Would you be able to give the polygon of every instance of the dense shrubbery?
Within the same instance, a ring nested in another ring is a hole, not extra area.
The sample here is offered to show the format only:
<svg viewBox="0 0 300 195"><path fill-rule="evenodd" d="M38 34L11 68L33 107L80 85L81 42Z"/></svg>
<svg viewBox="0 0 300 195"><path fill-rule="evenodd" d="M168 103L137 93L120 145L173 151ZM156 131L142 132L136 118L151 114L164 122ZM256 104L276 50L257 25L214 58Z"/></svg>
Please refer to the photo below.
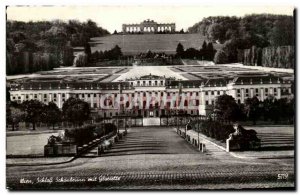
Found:
<svg viewBox="0 0 300 195"><path fill-rule="evenodd" d="M206 121L201 121L199 128L200 128L200 132L209 137L213 138L217 140L224 141L229 137L229 134L234 132L233 125L223 124L217 121L208 120ZM195 121L192 126L193 126L193 129L197 131L198 125L196 121Z"/></svg>
<svg viewBox="0 0 300 195"><path fill-rule="evenodd" d="M91 125L83 126L78 128L70 129L65 130L65 136L67 139L71 139L79 146L81 146L88 143L93 140L93 139L102 137L104 135L108 134L112 132L116 132L117 128L114 124L113 124L107 123L109 124Z"/></svg>

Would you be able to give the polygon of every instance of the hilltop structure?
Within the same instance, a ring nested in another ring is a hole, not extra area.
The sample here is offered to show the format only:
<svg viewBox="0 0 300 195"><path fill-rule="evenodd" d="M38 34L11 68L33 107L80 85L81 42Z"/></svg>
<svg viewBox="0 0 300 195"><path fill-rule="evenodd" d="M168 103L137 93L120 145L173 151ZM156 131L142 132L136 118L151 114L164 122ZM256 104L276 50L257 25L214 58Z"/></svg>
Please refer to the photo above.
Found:
<svg viewBox="0 0 300 195"><path fill-rule="evenodd" d="M139 24L124 24L122 25L122 29L123 33L174 33L175 31L175 23L158 23L153 20L147 19L149 20L145 20Z"/></svg>

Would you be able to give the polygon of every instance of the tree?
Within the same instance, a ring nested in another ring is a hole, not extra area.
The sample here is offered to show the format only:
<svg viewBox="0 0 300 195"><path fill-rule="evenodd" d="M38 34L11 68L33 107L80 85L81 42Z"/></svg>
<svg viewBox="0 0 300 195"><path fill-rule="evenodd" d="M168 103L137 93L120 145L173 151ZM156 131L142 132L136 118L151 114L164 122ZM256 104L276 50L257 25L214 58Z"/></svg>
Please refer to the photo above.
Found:
<svg viewBox="0 0 300 195"><path fill-rule="evenodd" d="M226 53L221 49L219 50L218 50L214 57L214 62L217 64L223 64L228 63L228 59Z"/></svg>
<svg viewBox="0 0 300 195"><path fill-rule="evenodd" d="M112 50L110 50L111 55L112 59L117 60L118 59L123 55L121 49L117 44Z"/></svg>
<svg viewBox="0 0 300 195"><path fill-rule="evenodd" d="M214 49L213 44L214 43L210 42L207 44L206 53L205 59L209 61L213 61L214 59L215 53L216 55L216 50Z"/></svg>
<svg viewBox="0 0 300 195"><path fill-rule="evenodd" d="M215 107L215 111L219 120L221 120L233 122L241 119L241 111L238 105L233 97L229 95L225 94L224 95L218 96L216 100Z"/></svg>
<svg viewBox="0 0 300 195"><path fill-rule="evenodd" d="M118 34L117 30L115 30L113 34Z"/></svg>
<svg viewBox="0 0 300 195"><path fill-rule="evenodd" d="M88 63L90 61L91 57L91 50L90 46L88 42L86 42L84 46L84 52L87 56Z"/></svg>
<svg viewBox="0 0 300 195"><path fill-rule="evenodd" d="M252 120L254 126L256 124L256 120L259 118L260 114L260 109L259 107L260 103L257 97L255 95L254 97L246 99L245 101L245 105L244 110L247 117L251 120Z"/></svg>
<svg viewBox="0 0 300 195"><path fill-rule="evenodd" d="M207 55L207 45L206 41L203 41L202 48L200 50L200 54L202 57L202 59L206 59Z"/></svg>
<svg viewBox="0 0 300 195"><path fill-rule="evenodd" d="M86 54L85 53L81 53L77 55L74 60L74 63L76 67L83 67L87 66L88 62L88 59Z"/></svg>
<svg viewBox="0 0 300 195"><path fill-rule="evenodd" d="M208 38L213 41L214 41L218 40L222 42L224 38L225 35L224 35L222 26L220 24L216 23L215 23L211 25L210 25L208 29Z"/></svg>
<svg viewBox="0 0 300 195"><path fill-rule="evenodd" d="M61 112L60 110L54 102L49 102L49 103L45 108L45 116L44 121L48 123L52 124L53 130L55 126L55 124L61 120Z"/></svg>
<svg viewBox="0 0 300 195"><path fill-rule="evenodd" d="M184 53L183 57L189 59L200 58L200 51L194 48L188 48Z"/></svg>
<svg viewBox="0 0 300 195"><path fill-rule="evenodd" d="M7 107L7 123L12 125L12 131L14 131L16 126L17 126L17 125L24 117L24 112L21 110L20 105L16 104L8 104Z"/></svg>
<svg viewBox="0 0 300 195"><path fill-rule="evenodd" d="M270 32L269 35L271 44L274 46L281 46L290 45L294 45L294 23L293 19L287 18L285 19L277 20L274 25L274 26Z"/></svg>
<svg viewBox="0 0 300 195"><path fill-rule="evenodd" d="M84 122L85 121L89 119L90 113L90 108L88 103L76 98L71 97L71 98L64 102L62 109L62 113L65 120L70 122L74 124L73 125L77 126L77 125L81 126Z"/></svg>
<svg viewBox="0 0 300 195"><path fill-rule="evenodd" d="M24 110L25 114L25 121L31 123L32 123L32 130L33 130L37 129L35 128L36 122L42 121L41 120L41 119L45 113L45 104L37 100L29 100L22 102L22 109Z"/></svg>
<svg viewBox="0 0 300 195"><path fill-rule="evenodd" d="M184 48L182 44L180 43L178 43L176 50L176 56L181 57L183 57L184 52Z"/></svg>

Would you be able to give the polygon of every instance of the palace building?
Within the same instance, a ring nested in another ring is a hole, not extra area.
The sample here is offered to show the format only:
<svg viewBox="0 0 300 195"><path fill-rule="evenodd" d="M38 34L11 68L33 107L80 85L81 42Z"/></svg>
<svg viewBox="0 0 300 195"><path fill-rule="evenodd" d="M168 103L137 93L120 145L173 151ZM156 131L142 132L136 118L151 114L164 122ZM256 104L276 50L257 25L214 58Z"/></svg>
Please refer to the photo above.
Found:
<svg viewBox="0 0 300 195"><path fill-rule="evenodd" d="M44 103L55 102L59 108L62 108L64 102L70 97L79 98L89 103L94 113L102 117L110 117L117 116L120 112L134 116L151 117L158 117L164 115L171 114L179 110L191 115L207 115L212 111L216 98L224 93L233 96L238 103L244 103L246 99L255 96L260 100L265 100L270 94L278 99L291 96L291 81L269 74L241 74L230 77L192 80L180 80L173 77L158 76L150 74L135 78L128 78L122 81L112 82L100 82L97 80L78 80L66 78L59 79L55 78L26 78L21 83L10 84L10 97L11 101L16 101L20 103L26 100L36 99Z"/></svg>

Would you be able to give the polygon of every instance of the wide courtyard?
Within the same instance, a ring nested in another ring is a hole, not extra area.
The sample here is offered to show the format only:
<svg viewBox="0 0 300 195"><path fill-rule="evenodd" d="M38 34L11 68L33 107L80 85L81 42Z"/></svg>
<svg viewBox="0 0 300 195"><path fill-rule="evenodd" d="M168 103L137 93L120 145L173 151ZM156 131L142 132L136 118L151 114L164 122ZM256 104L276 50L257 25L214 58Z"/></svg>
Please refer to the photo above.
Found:
<svg viewBox="0 0 300 195"><path fill-rule="evenodd" d="M139 127L129 129L128 135L122 140L116 143L113 148L102 156L96 156L92 149L89 155L82 156L71 162L55 165L38 166L30 165L25 166L7 165L7 184L12 188L18 188L35 189L49 187L52 189L62 189L67 186L71 188L75 186L84 189L88 188L97 189L136 189L140 188L149 189L153 188L176 187L187 188L190 186L197 189L222 188L240 188L291 187L294 185L294 158L265 159L263 158L237 158L226 152L212 145L207 145L207 151L203 153L190 145L176 133L175 129L171 127ZM37 177L42 178L61 178L82 180L82 182L37 182ZM85 178L114 177L120 178L117 181L103 182L89 180L88 182ZM288 179L282 180L278 180L278 174L288 174ZM20 184L21 178L34 183Z"/></svg>

